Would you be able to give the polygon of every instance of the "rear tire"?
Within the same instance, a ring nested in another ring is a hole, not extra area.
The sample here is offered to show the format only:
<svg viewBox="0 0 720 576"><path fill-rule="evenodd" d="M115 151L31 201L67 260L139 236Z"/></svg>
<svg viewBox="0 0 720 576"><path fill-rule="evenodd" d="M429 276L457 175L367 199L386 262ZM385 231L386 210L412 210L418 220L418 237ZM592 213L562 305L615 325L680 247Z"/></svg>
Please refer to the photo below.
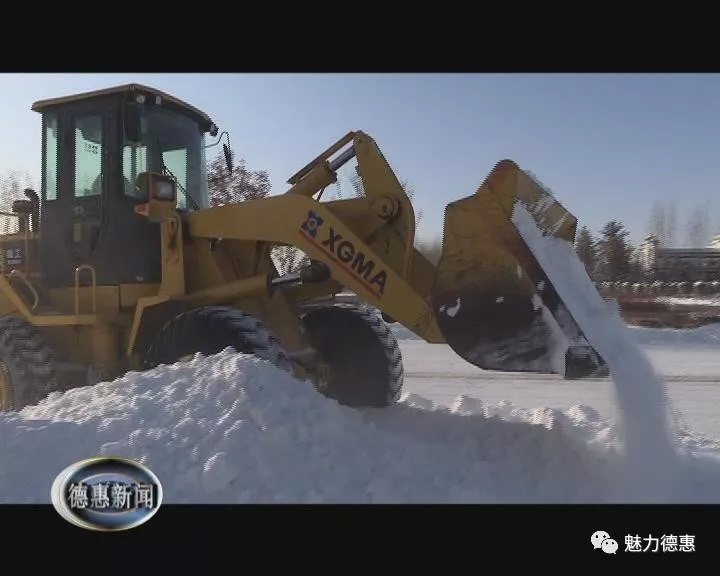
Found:
<svg viewBox="0 0 720 576"><path fill-rule="evenodd" d="M328 369L322 383L322 393L344 405L355 407L369 407L380 408L395 404L401 395L404 378L402 355L395 337L378 312L369 308L338 305L318 309L307 313L303 320L309 339Z"/></svg>
<svg viewBox="0 0 720 576"><path fill-rule="evenodd" d="M251 354L265 360L286 371L291 371L291 364L283 348L272 333L254 317L234 308L215 306L206 306L183 312L165 324L158 335L148 348L144 361L145 368L149 369L162 364L171 364L198 353L208 356L218 353L229 347L240 353Z"/></svg>
<svg viewBox="0 0 720 576"><path fill-rule="evenodd" d="M35 405L59 388L56 369L56 357L54 352L37 329L17 316L2 316L0 320L0 412L18 411L29 405Z"/></svg>

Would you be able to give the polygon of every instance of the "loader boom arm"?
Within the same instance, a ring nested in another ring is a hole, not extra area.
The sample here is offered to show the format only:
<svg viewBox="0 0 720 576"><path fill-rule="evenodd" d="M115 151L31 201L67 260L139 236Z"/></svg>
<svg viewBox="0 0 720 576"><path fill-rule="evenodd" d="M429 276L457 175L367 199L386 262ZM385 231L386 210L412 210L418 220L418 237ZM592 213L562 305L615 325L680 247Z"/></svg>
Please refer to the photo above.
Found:
<svg viewBox="0 0 720 576"><path fill-rule="evenodd" d="M444 342L427 299L427 290L417 291L417 272L413 278L412 264L414 258L422 258L414 248L415 218L413 207L401 184L372 138L362 132L350 132L288 180L291 186L283 195L212 208L191 213L186 217L191 237L209 239L218 238L266 242L272 244L291 245L328 267L333 278L388 315L431 342ZM320 202L312 197L337 180L337 170L354 157L357 159L357 171L363 183L364 197L347 200ZM431 285L427 262L423 262L424 285Z"/></svg>

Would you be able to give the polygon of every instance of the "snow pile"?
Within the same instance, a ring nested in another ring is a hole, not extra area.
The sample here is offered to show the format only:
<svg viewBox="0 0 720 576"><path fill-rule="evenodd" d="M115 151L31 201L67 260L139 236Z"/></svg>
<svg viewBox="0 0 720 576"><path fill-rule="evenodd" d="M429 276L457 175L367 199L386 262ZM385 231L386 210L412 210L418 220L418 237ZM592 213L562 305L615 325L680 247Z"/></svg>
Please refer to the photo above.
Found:
<svg viewBox="0 0 720 576"><path fill-rule="evenodd" d="M346 408L317 394L310 386L255 358L226 352L209 358L157 369L146 374L132 374L113 382L54 395L39 405L1 419L2 431L0 491L4 502L43 502L49 499L49 487L55 475L72 461L98 454L126 456L146 463L163 480L167 502L318 502L571 501L597 498L603 459L554 425L559 415L551 411L524 416L503 406L494 410L472 399L460 398L453 410L436 409L422 398L412 397L395 409L363 412Z"/></svg>
<svg viewBox="0 0 720 576"><path fill-rule="evenodd" d="M603 472L602 457L583 447L582 442L562 433L552 412L524 419L513 412L505 422L483 403L461 398L453 410L438 409L416 396L389 410L359 411L344 407L318 394L308 383L298 381L258 358L225 352L209 358L196 358L188 363L161 367L146 373L131 373L116 381L54 394L39 405L0 418L0 492L3 502L49 502L49 488L56 474L73 461L100 454L129 457L147 463L163 482L167 503L294 502L466 502L591 500L599 495L597 483Z"/></svg>
<svg viewBox="0 0 720 576"><path fill-rule="evenodd" d="M506 403L491 405L461 395L451 408L437 407L424 398L410 395L392 409L359 411L344 407L260 359L228 352L142 373L131 373L116 381L54 394L39 405L0 417L0 498L3 503L48 503L52 479L70 463L99 454L129 457L147 463L163 482L167 503L324 502L594 502L634 500L617 481L624 462L617 452L617 432L590 408L575 406L565 412L546 408L523 410ZM686 452L700 454L684 458L685 475L694 481L666 498L670 501L720 502L720 466L715 445L695 436L688 436Z"/></svg>
<svg viewBox="0 0 720 576"><path fill-rule="evenodd" d="M585 334L587 339L608 364L614 383L628 466L625 470L629 476L623 480L634 485L637 491L634 497L645 500L662 500L672 488L672 473L676 471L676 462L667 420L670 413L664 384L656 375L650 360L640 348L620 316L609 308L597 292L584 267L577 257L571 244L541 231L529 211L521 203L516 203L512 215L513 223L554 286L559 295Z"/></svg>

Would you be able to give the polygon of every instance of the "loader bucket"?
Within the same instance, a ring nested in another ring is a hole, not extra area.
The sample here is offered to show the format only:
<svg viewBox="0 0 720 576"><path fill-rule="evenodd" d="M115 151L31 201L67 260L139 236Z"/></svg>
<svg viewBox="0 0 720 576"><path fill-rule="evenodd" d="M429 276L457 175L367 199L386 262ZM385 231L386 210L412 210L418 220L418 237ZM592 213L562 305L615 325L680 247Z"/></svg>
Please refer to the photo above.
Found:
<svg viewBox="0 0 720 576"><path fill-rule="evenodd" d="M543 232L573 243L577 221L549 192L510 160L503 160L497 164L475 194L450 204L446 207L442 255L436 271L436 281L432 304L438 325L451 348L468 362L487 370L562 374L566 379L608 375L605 363L586 341L585 336L554 288L553 284L514 225L513 212L517 202L522 204Z"/></svg>

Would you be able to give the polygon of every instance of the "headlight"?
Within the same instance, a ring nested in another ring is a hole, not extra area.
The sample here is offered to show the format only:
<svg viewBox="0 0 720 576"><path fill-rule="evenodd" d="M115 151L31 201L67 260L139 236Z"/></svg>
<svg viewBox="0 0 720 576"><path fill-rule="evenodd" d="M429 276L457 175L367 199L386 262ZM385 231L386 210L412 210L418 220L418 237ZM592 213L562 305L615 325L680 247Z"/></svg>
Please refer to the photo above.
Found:
<svg viewBox="0 0 720 576"><path fill-rule="evenodd" d="M173 200L175 195L174 183L167 181L162 180L157 182L156 181L155 192L155 198L162 200Z"/></svg>

